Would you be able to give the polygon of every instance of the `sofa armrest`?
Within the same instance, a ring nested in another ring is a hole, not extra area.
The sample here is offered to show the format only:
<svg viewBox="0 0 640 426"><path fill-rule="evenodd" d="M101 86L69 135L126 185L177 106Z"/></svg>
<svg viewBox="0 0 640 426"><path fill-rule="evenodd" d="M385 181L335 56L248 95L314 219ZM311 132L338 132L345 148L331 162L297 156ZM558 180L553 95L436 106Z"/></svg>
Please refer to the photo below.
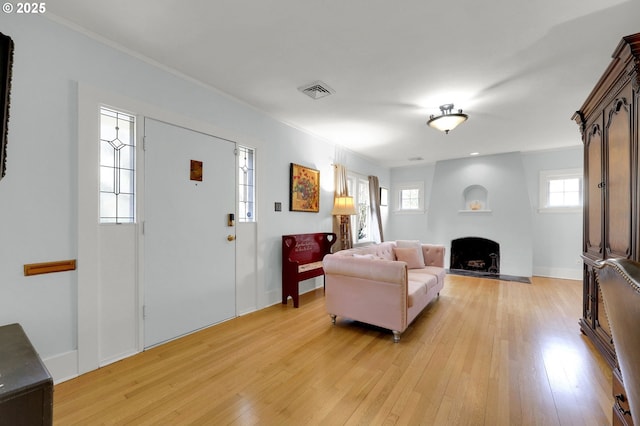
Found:
<svg viewBox="0 0 640 426"><path fill-rule="evenodd" d="M408 285L407 266L405 262L376 259L367 259L344 256L327 255L324 260L325 280L325 305L328 313L334 316L340 316L385 328L398 332L403 332L407 326Z"/></svg>
<svg viewBox="0 0 640 426"><path fill-rule="evenodd" d="M326 275L340 275L364 279L368 280L395 283L407 283L407 266L405 262L376 259L358 258L350 256L345 256L330 254L323 258L323 268Z"/></svg>
<svg viewBox="0 0 640 426"><path fill-rule="evenodd" d="M422 244L422 247L425 264L427 266L434 266L444 268L445 260L445 245L427 244Z"/></svg>

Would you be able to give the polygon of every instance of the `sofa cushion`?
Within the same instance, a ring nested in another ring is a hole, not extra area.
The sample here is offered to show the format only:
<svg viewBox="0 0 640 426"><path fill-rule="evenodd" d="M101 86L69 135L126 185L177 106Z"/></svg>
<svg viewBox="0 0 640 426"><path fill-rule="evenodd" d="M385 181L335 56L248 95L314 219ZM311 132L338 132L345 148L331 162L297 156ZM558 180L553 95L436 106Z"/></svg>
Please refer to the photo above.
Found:
<svg viewBox="0 0 640 426"><path fill-rule="evenodd" d="M428 275L436 277L436 283L443 283L446 275L446 271L444 268L428 266L423 267L425 268L420 269L416 269L409 272L409 279L420 279L416 276L423 275Z"/></svg>
<svg viewBox="0 0 640 426"><path fill-rule="evenodd" d="M422 254L421 249L417 248L403 248L397 247L393 250L397 260L406 262L409 269L416 269L425 267L424 260Z"/></svg>
<svg viewBox="0 0 640 426"><path fill-rule="evenodd" d="M418 249L418 254L421 260L421 262L424 267L424 256L422 250L421 242L418 240L397 240L396 243L396 247L401 248L414 248Z"/></svg>
<svg viewBox="0 0 640 426"><path fill-rule="evenodd" d="M419 299L427 294L427 286L426 282L409 280L407 286L408 298L407 307L411 307L418 303Z"/></svg>

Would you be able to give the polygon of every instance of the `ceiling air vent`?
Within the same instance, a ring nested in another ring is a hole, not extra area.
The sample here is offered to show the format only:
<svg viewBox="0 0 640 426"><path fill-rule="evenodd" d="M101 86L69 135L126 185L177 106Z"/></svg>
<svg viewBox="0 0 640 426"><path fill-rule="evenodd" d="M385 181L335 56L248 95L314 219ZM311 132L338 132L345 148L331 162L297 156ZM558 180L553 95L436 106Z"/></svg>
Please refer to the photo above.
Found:
<svg viewBox="0 0 640 426"><path fill-rule="evenodd" d="M319 99L330 95L336 92L332 89L325 83L321 81L316 81L314 82L298 88L298 90L307 95L313 99Z"/></svg>

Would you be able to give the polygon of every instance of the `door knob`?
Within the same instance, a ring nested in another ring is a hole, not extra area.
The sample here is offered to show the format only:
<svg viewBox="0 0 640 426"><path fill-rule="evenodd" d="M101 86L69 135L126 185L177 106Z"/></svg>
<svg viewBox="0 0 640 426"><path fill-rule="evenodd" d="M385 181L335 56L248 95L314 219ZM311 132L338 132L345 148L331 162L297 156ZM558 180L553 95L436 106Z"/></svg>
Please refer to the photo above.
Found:
<svg viewBox="0 0 640 426"><path fill-rule="evenodd" d="M227 240L229 241L233 241L237 238L236 237L235 235L231 235L231 234L227 236Z"/></svg>

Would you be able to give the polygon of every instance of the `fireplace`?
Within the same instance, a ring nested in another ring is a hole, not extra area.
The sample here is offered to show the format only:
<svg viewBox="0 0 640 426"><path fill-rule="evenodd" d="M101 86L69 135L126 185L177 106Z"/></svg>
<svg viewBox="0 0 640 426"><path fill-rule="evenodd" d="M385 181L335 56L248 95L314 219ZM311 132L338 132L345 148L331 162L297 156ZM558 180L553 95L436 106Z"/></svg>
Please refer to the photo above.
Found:
<svg viewBox="0 0 640 426"><path fill-rule="evenodd" d="M451 245L450 270L459 270L468 271L482 275L500 275L500 248L497 242L487 239L479 237L465 237L452 240Z"/></svg>

